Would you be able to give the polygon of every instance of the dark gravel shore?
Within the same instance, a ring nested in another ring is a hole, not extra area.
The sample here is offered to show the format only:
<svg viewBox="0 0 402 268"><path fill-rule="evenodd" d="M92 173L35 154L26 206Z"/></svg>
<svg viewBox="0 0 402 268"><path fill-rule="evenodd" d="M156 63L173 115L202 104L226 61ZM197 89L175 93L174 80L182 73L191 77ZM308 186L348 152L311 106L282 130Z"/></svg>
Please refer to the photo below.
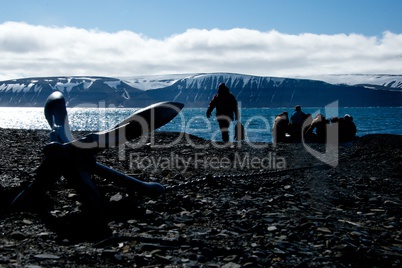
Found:
<svg viewBox="0 0 402 268"><path fill-rule="evenodd" d="M370 135L359 137L351 147L339 147L339 163L334 167L318 160L301 144L241 144L233 147L217 148L209 141L189 136L178 137L180 133L157 133L145 140L141 147L139 139L118 148L104 150L96 156L98 162L145 181L155 181L167 187L167 191L158 197L150 198L117 184L111 179L94 176L94 180L104 198L111 237L88 238L85 226L86 215L80 197L65 179L58 180L47 194L46 217L30 211L8 211L8 206L14 196L35 179L35 172L43 157L42 148L48 141L49 131L0 129L1 148L0 163L0 267L402 267L402 135ZM327 152L324 145L311 144L310 147L321 153Z"/></svg>

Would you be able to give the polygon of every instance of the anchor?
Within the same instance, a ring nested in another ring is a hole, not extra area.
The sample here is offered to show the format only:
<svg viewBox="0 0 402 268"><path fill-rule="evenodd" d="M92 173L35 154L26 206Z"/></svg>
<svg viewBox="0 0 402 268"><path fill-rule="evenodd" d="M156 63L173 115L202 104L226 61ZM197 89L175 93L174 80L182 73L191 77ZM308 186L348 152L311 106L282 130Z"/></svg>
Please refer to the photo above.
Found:
<svg viewBox="0 0 402 268"><path fill-rule="evenodd" d="M62 175L74 187L79 195L90 209L91 216L95 222L105 224L105 211L100 193L91 178L93 174L122 183L132 190L137 191L151 197L157 197L167 189L162 185L155 182L145 182L127 175L96 162L96 154L106 149L118 146L152 131L168 123L180 112L184 105L176 102L160 102L138 110L115 126L107 130L88 134L78 139L74 139L69 125L65 99L62 93L58 91L53 91L46 100L44 109L45 117L52 130L50 134L50 143L43 148L44 158L37 170L34 181L13 200L11 207L15 209L29 206L41 199L52 184L56 182Z"/></svg>

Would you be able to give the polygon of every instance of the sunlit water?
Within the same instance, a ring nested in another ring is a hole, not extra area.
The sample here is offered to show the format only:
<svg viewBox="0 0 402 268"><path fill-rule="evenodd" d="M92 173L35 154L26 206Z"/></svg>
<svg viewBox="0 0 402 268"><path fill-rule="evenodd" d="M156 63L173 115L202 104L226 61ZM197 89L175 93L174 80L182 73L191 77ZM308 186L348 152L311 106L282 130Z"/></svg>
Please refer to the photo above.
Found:
<svg viewBox="0 0 402 268"><path fill-rule="evenodd" d="M397 134L402 135L402 107L392 107L338 108L330 110L315 108L308 108L306 107L302 110L313 115L320 112L328 117L341 116L348 114L352 115L357 128L357 135L362 136L367 134L380 133ZM71 108L66 110L68 110L70 126L72 130L96 131L105 130L112 127L138 109L132 108ZM214 115L209 119L205 117L206 109L198 108L184 108L180 114L169 123L157 130L170 132L175 131L185 132L210 140L220 140L220 132ZM290 115L294 108L250 108L248 109L241 109L241 121L246 128L247 136L247 140L257 142L272 141L272 126L275 116L283 111L287 111ZM0 128L28 129L50 129L48 124L44 116L43 108L0 107ZM233 137L233 131L230 136Z"/></svg>

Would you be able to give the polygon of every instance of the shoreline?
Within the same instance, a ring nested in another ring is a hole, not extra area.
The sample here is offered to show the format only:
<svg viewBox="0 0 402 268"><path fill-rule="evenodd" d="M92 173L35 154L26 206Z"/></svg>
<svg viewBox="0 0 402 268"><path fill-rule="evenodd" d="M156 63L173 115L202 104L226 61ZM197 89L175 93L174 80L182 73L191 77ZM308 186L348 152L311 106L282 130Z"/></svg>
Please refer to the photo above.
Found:
<svg viewBox="0 0 402 268"><path fill-rule="evenodd" d="M173 188L157 198L150 198L121 186L109 179L95 176L93 180L104 198L109 222L108 226L117 238L100 243L76 240L84 231L72 228L64 233L34 212L2 213L0 220L0 263L7 265L29 265L74 267L82 265L97 267L124 266L183 266L278 267L343 267L379 267L400 265L402 257L402 164L402 135L386 134L372 134L359 137L352 146L339 149L339 164L335 167L323 163L307 152L302 144L279 144L265 143L263 148L254 148L246 144L233 148L215 148L210 142L194 136L188 137L200 148L194 148L184 139L169 147L179 133L157 132L152 141L156 146L150 146L151 139L143 147L128 146L108 149L97 154L98 162L141 180L156 182ZM48 141L49 130L20 130L0 128L1 168L1 196L2 205L29 182L34 180L34 172L43 157L42 148ZM58 180L48 193L49 207L48 214L61 221L68 222L73 226L83 213L80 198L66 180ZM263 159L269 156L286 160L286 169L254 168L239 165L221 169L222 165L246 155L251 158ZM197 159L210 163L214 159L225 159L223 163L213 162L213 167L189 160L186 169L181 168L185 164L171 165L177 159L169 160L173 154L184 159ZM130 155L139 160L154 157L155 161L148 166L130 166ZM325 146L314 144L310 146L321 153L325 153ZM214 180L201 181L209 174Z"/></svg>

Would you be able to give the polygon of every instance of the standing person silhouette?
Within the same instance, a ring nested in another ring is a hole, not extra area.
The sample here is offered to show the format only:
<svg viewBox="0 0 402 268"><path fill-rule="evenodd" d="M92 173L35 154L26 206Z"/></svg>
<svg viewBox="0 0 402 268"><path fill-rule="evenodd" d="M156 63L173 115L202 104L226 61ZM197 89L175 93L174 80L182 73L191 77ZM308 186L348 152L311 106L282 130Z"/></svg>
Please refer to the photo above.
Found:
<svg viewBox="0 0 402 268"><path fill-rule="evenodd" d="M240 120L239 116L238 105L237 101L233 94L231 94L228 87L224 83L220 83L218 87L218 92L212 99L209 104L206 114L208 118L211 116L212 111L216 108L216 115L222 136L223 142L229 142L229 128L230 124L234 119L239 121Z"/></svg>
<svg viewBox="0 0 402 268"><path fill-rule="evenodd" d="M295 110L292 115L290 119L291 127L291 137L294 142L300 142L301 140L302 134L302 128L303 124L307 117L307 116L302 110L300 105L296 105L298 106L295 106Z"/></svg>

